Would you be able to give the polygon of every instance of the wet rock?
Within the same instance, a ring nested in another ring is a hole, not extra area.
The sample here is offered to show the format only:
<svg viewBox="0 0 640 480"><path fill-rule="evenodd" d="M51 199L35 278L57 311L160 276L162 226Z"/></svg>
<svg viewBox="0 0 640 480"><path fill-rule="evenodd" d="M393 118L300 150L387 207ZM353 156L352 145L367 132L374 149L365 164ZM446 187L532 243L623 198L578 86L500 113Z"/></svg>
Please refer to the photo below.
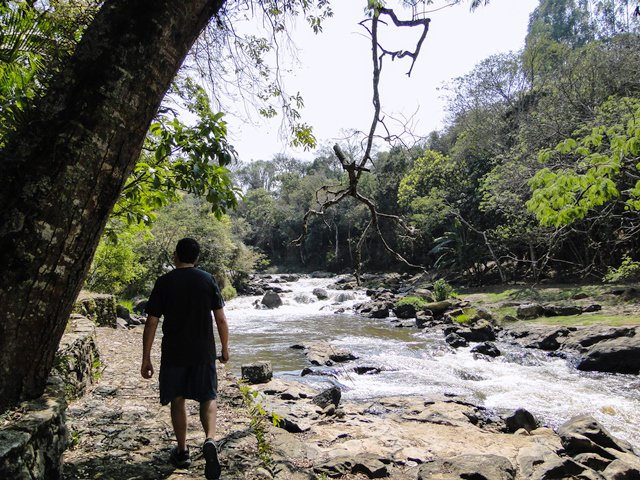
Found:
<svg viewBox="0 0 640 480"><path fill-rule="evenodd" d="M287 274L289 275L283 275L280 277L282 281L287 282L296 282L301 279L299 275L291 274Z"/></svg>
<svg viewBox="0 0 640 480"><path fill-rule="evenodd" d="M315 342L306 346L306 354L309 361L314 365L321 366L319 365L331 366L335 364L357 359L357 356L345 349L334 347L327 342Z"/></svg>
<svg viewBox="0 0 640 480"><path fill-rule="evenodd" d="M314 397L311 401L323 409L330 405L337 407L339 405L341 397L341 389L336 386L332 386Z"/></svg>
<svg viewBox="0 0 640 480"><path fill-rule="evenodd" d="M466 339L456 333L453 332L448 334L445 338L445 342L451 346L451 347L456 348L464 347L468 346L468 343Z"/></svg>
<svg viewBox="0 0 640 480"><path fill-rule="evenodd" d="M423 328L429 325L434 321L434 317L432 316L430 312L429 313L422 311L421 311L416 314L415 324L417 328Z"/></svg>
<svg viewBox="0 0 640 480"><path fill-rule="evenodd" d="M319 287L314 289L312 293L320 300L324 300L329 298L328 293L325 289Z"/></svg>
<svg viewBox="0 0 640 480"><path fill-rule="evenodd" d="M477 353L491 357L497 357L501 355L500 350L496 347L494 343L490 342L483 342L473 347L471 350L472 353Z"/></svg>
<svg viewBox="0 0 640 480"><path fill-rule="evenodd" d="M299 294L294 297L294 300L298 303L303 304L307 304L314 303L316 300L312 297L306 294Z"/></svg>
<svg viewBox="0 0 640 480"><path fill-rule="evenodd" d="M369 312L369 317L372 318L376 318L378 319L390 317L389 316L390 313L387 305L383 303L381 304L376 304L373 309Z"/></svg>
<svg viewBox="0 0 640 480"><path fill-rule="evenodd" d="M578 362L577 369L585 371L596 371L613 373L640 374L640 337L622 337L596 343L588 349L584 357Z"/></svg>
<svg viewBox="0 0 640 480"><path fill-rule="evenodd" d="M462 479L511 480L515 479L515 469L509 460L505 457L494 455L459 455L459 456L440 459L440 458L422 465L419 470L417 480L458 480Z"/></svg>
<svg viewBox="0 0 640 480"><path fill-rule="evenodd" d="M493 316L491 312L487 309L482 307L478 307L477 309L476 307L476 314L480 319L489 320L489 321L493 320Z"/></svg>
<svg viewBox="0 0 640 480"><path fill-rule="evenodd" d="M544 315L544 309L541 304L532 303L518 306L516 311L516 315L518 319L526 320L530 319L534 319L540 317Z"/></svg>
<svg viewBox="0 0 640 480"><path fill-rule="evenodd" d="M535 416L525 409L521 408L515 410L512 414L505 418L506 427L509 432L513 433L522 428L529 432L538 428L540 425L539 421L535 417Z"/></svg>
<svg viewBox="0 0 640 480"><path fill-rule="evenodd" d="M471 342L482 342L495 340L496 338L495 332L493 326L486 320L480 320L468 328L459 329L457 333L468 341Z"/></svg>
<svg viewBox="0 0 640 480"><path fill-rule="evenodd" d="M261 301L262 305L269 309L274 309L280 307L283 303L281 298L276 292L272 290L265 293Z"/></svg>
<svg viewBox="0 0 640 480"><path fill-rule="evenodd" d="M342 292L337 295L334 299L335 302L342 303L348 301L354 300L355 298L354 294Z"/></svg>
<svg viewBox="0 0 640 480"><path fill-rule="evenodd" d="M358 366L354 367L354 372L359 375L368 374L377 374L381 372L381 369L377 367L369 366Z"/></svg>
<svg viewBox="0 0 640 480"><path fill-rule="evenodd" d="M136 313L141 314L145 313L146 305L147 305L147 301L146 299L144 300L140 300L135 303L133 307L133 311Z"/></svg>
<svg viewBox="0 0 640 480"><path fill-rule="evenodd" d="M251 384L267 383L272 379L273 373L271 362L266 361L262 362L258 362L250 364L241 365L241 373L242 379L247 380Z"/></svg>

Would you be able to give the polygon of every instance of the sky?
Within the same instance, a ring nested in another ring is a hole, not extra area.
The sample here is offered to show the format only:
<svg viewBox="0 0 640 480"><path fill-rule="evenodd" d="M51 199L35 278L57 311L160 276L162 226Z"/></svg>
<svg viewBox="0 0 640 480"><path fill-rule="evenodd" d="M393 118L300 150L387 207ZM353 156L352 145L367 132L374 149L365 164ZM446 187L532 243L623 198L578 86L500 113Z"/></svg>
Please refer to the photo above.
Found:
<svg viewBox="0 0 640 480"><path fill-rule="evenodd" d="M494 54L520 50L523 46L530 14L538 4L538 0L491 0L488 5L470 13L466 3L430 13L430 28L411 76L405 75L410 66L409 60L385 61L380 88L382 107L388 118L412 118L412 129L415 134L423 136L444 126L446 111L445 92L441 88L446 82L470 72L480 61ZM287 57L282 60L285 68L284 82L287 92L300 92L306 106L301 110L303 121L312 125L319 144L332 144L344 137L344 131L350 129L368 131L372 120L372 74L370 40L359 23L363 18L364 0L336 0L331 3L335 16L325 21L322 33L316 35L304 24L296 25L291 34L297 53L297 63ZM275 154L284 153L303 159L313 159L314 153L291 148L279 132L281 119L263 120L256 113L250 121L227 117L231 141L243 161L272 159ZM395 30L392 35L380 37L402 48L413 50L419 33L400 34Z"/></svg>

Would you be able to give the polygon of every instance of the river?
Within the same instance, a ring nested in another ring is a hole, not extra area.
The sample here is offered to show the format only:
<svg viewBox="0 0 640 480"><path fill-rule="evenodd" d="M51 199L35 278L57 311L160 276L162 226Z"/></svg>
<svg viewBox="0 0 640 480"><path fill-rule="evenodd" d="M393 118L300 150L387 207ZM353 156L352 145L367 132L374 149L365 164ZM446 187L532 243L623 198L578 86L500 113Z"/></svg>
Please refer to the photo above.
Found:
<svg viewBox="0 0 640 480"><path fill-rule="evenodd" d="M271 310L258 310L253 304L262 297L239 297L228 302L226 308L230 326L232 360L229 367L239 376L241 364L267 359L272 363L275 376L298 380L321 388L329 382L342 386L344 399L354 401L382 396L411 395L427 398L444 395L456 395L462 399L502 413L522 407L534 413L545 425L556 427L575 415L588 414L596 418L614 435L640 448L640 376L577 371L567 360L548 356L542 351L523 348L499 341L495 343L503 355L494 359L475 358L468 348L450 349L440 331L421 331L415 328L396 328L389 319L369 319L352 313L351 306L367 299L363 291L341 291L328 288L336 279L303 278L296 282L273 284L291 291L280 295L284 303L281 307ZM324 339L337 347L346 348L358 356L357 360L343 364L333 370L336 377L300 376L301 370L309 365L302 351L289 348L293 345ZM380 374L358 375L353 372L353 366L372 366L382 370ZM312 293L315 288L325 288L330 298L319 302ZM346 293L353 295L352 299L336 303L337 296ZM345 313L334 313L339 309L345 309Z"/></svg>

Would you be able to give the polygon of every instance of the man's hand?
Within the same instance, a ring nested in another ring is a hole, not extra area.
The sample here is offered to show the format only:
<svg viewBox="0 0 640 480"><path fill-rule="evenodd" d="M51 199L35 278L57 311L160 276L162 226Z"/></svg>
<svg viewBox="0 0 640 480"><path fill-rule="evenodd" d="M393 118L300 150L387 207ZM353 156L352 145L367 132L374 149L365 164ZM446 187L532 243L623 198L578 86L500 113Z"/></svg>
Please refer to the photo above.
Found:
<svg viewBox="0 0 640 480"><path fill-rule="evenodd" d="M146 379L150 379L153 376L154 370L152 363L150 359L143 359L143 360L141 368L141 373L142 377Z"/></svg>
<svg viewBox="0 0 640 480"><path fill-rule="evenodd" d="M228 362L230 357L229 354L228 348L224 348L222 349L222 353L219 357L218 355L218 360L223 364Z"/></svg>

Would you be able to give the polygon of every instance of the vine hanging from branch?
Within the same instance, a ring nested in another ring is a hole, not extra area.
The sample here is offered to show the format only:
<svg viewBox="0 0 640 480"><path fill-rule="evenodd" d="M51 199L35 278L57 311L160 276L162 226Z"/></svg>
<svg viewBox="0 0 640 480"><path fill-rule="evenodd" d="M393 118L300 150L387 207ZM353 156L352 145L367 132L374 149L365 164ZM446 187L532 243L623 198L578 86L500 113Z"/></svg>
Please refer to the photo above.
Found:
<svg viewBox="0 0 640 480"><path fill-rule="evenodd" d="M347 176L348 181L347 185L324 186L316 191L315 196L318 207L307 211L303 218L303 231L300 237L292 242L301 247L307 234L310 220L315 216L323 217L329 208L350 196L368 208L369 220L358 241L356 248L355 271L357 282L360 284L361 254L365 239L371 233L377 235L387 252L406 265L414 268L425 269L421 266L413 264L388 244L380 228L379 221L382 218L394 221L410 238L415 236L414 230L398 216L381 212L372 200L359 192L359 182L363 172L370 172L369 164L373 165L371 154L378 127L382 127L386 132L385 139L391 138L390 130L385 123L385 119L382 115L379 87L384 58L389 57L393 60L397 59L410 58L412 63L406 75L410 76L419 55L422 44L429 30L430 18L414 16L411 20L400 20L393 9L377 5L372 8L372 17L359 23L370 35L373 70L373 90L372 101L374 109L372 122L367 136L363 154L359 160L350 160L344 153L339 144L334 145L333 150ZM421 28L421 34L413 50L390 50L381 45L379 38L379 24L388 25L387 18L398 28Z"/></svg>

